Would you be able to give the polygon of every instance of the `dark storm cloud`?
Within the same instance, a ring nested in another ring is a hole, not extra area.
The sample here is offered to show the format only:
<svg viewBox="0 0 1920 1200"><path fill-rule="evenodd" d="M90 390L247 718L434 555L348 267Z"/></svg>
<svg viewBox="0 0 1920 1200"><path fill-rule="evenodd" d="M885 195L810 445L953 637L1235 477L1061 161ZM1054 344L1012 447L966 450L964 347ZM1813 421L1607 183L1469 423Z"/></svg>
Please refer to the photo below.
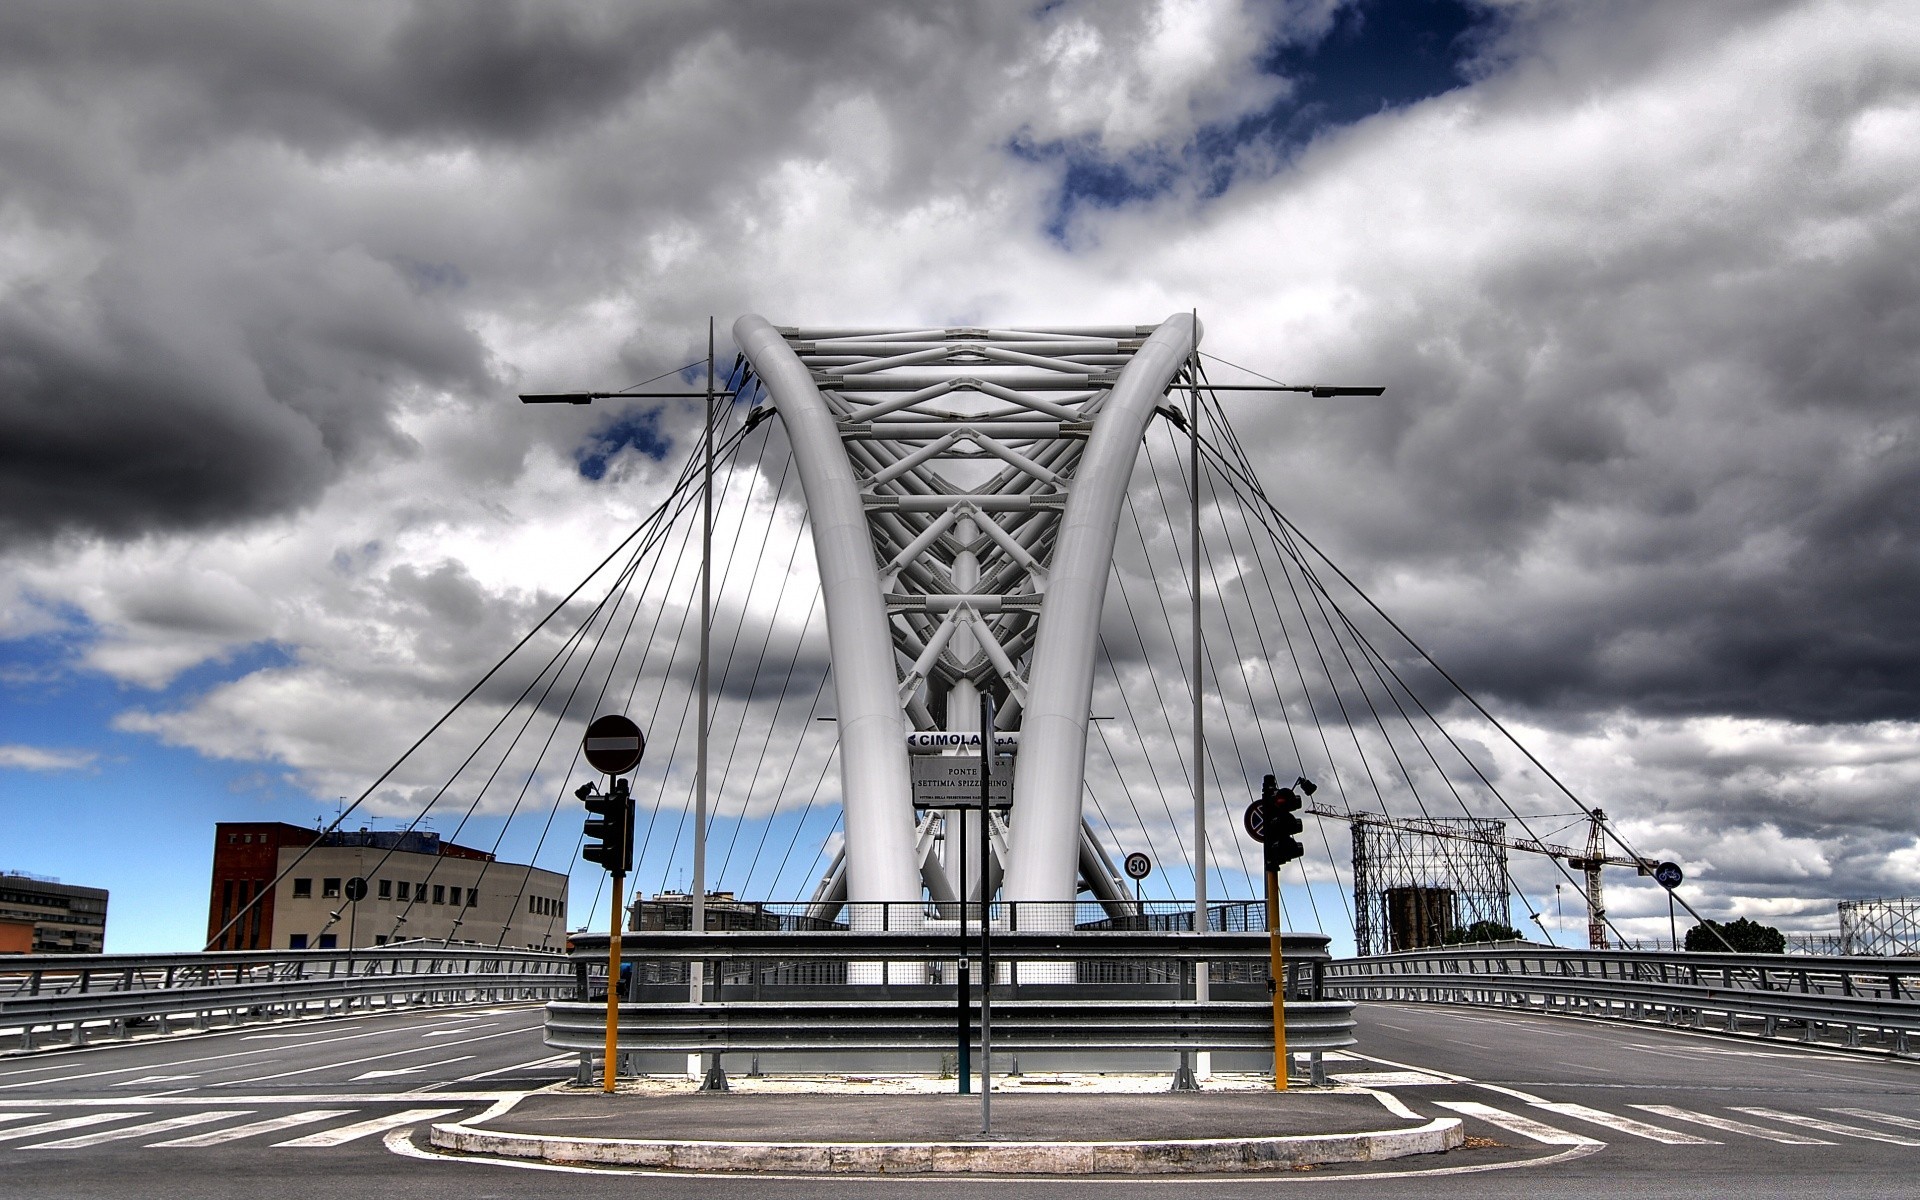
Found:
<svg viewBox="0 0 1920 1200"><path fill-rule="evenodd" d="M1644 127L1637 147L1613 139L1655 106L1640 96L1686 68L1731 74L1765 26L1704 31L1694 19L1663 24L1678 39L1607 103L1624 115L1587 121L1588 153L1568 156L1535 138L1553 114L1573 115L1592 93L1534 63L1484 85L1486 96L1457 112L1486 142L1459 152L1457 171L1494 171L1483 185L1444 176L1432 204L1498 190L1507 216L1457 255L1408 242L1414 257L1369 264L1370 320L1319 356L1390 387L1383 400L1288 406L1288 469L1287 505L1355 572L1385 585L1382 595L1471 686L1500 701L1561 712L1566 720L1617 708L1676 716L1724 714L1831 723L1920 718L1920 458L1920 221L1903 141L1920 94L1920 59L1908 44L1861 47L1862 61L1812 65L1776 80L1735 146L1701 132L1728 99L1702 90L1699 113ZM1560 27L1550 56L1563 69L1623 61L1648 33ZM1492 111L1522 95L1530 115L1504 130ZM1254 416L1247 433L1258 447L1270 418ZM1382 222L1419 205L1388 203Z"/></svg>

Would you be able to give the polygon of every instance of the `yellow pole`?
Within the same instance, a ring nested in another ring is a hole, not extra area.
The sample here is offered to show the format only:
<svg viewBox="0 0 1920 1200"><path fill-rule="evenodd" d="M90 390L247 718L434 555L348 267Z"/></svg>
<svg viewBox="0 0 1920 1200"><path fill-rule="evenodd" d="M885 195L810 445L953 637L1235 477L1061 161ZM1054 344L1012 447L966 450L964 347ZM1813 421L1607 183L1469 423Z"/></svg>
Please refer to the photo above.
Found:
<svg viewBox="0 0 1920 1200"><path fill-rule="evenodd" d="M603 1091L608 1094L614 1093L616 1088L619 982L621 959L621 917L623 874L615 873L612 877L612 907L610 917L610 936Z"/></svg>
<svg viewBox="0 0 1920 1200"><path fill-rule="evenodd" d="M1270 974L1272 981L1272 1018L1274 1037L1274 1087L1276 1091L1287 1091L1287 1058L1284 1003L1285 993L1279 920L1278 885L1277 870L1270 868L1266 871L1266 902L1270 947Z"/></svg>

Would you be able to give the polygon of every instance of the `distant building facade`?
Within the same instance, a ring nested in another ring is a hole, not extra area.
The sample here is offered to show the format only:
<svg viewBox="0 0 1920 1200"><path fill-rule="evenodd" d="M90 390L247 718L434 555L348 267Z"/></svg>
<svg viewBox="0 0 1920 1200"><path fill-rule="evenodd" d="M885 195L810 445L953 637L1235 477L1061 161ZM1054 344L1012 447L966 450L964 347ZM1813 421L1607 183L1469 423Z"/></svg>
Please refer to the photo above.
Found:
<svg viewBox="0 0 1920 1200"><path fill-rule="evenodd" d="M490 853L444 841L435 833L370 831L328 833L278 822L217 823L207 927L210 950L320 949L378 946L405 940L428 939L514 947L564 949L567 876L525 865L497 861ZM354 879L365 881L366 896L355 904L347 898Z"/></svg>
<svg viewBox="0 0 1920 1200"><path fill-rule="evenodd" d="M18 873L0 875L0 921L32 926L31 951L39 953L103 953L109 894L108 890L67 884L48 878ZM9 943L18 943L17 932L9 938Z"/></svg>

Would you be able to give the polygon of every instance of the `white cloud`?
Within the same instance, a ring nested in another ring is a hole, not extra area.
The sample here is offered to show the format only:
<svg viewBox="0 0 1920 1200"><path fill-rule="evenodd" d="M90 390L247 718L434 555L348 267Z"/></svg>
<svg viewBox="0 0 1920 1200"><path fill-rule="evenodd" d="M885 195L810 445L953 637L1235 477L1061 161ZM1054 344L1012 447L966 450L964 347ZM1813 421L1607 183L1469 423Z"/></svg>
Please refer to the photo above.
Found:
<svg viewBox="0 0 1920 1200"><path fill-rule="evenodd" d="M68 472L112 500L86 524L15 553L0 596L0 630L92 629L76 664L146 689L267 645L276 661L192 696L131 702L118 724L218 758L286 764L316 796L358 791L655 500L691 441L694 412L666 411L667 465L628 453L599 485L581 479L572 456L608 411L519 408L513 391L627 384L701 357L708 313L811 322L1148 321L1197 305L1216 355L1288 377L1387 382L1382 402L1236 401L1240 430L1283 503L1640 848L1685 862L1705 896L1759 907L1794 891L1905 885L1913 835L1916 630L1909 610L1917 304L1920 54L1910 5L1811 5L1728 14L1650 5L1608 18L1533 9L1475 85L1331 134L1271 178L1249 173L1205 203L1187 179L1161 199L1079 216L1071 250L1048 237L1058 165L1009 152L1020 136L1179 158L1201 127L1259 109L1288 85L1256 68L1263 45L1324 29L1330 7L1171 3L1026 9L764 6L738 17L692 5L543 32L578 77L510 111L386 61L406 14L335 27L298 10L255 31L270 63L280 34L309 48L276 74L187 41L145 58L118 38L77 113L49 104L47 85L16 71L0 121L49 165L0 198L1 288L51 362L105 367L57 438L62 447L123 425L136 478ZM1564 808L1534 769L1467 721L1515 798ZM394 809L459 765L443 747L382 802ZM1126 762L1172 761L1178 732L1148 732ZM685 584L659 600L665 631L685 612ZM448 64L461 46L499 31L447 30ZM1179 818L1144 816L1162 842Z"/></svg>
<svg viewBox="0 0 1920 1200"><path fill-rule="evenodd" d="M91 766L99 758L95 752L12 744L0 745L0 769L12 769L45 772L82 770Z"/></svg>

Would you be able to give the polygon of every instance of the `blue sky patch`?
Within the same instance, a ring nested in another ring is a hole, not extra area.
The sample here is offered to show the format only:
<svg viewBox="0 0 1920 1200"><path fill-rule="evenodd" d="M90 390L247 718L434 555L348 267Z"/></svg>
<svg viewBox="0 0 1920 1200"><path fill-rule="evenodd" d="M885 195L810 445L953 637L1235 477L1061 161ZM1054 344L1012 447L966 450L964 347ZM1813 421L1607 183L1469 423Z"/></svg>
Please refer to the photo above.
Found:
<svg viewBox="0 0 1920 1200"><path fill-rule="evenodd" d="M586 444L575 452L580 475L597 482L604 477L610 461L623 450L630 447L656 461L663 461L673 449L672 439L661 430L662 407L657 407L624 413L608 426L592 435Z"/></svg>
<svg viewBox="0 0 1920 1200"><path fill-rule="evenodd" d="M1496 26L1497 14L1467 0L1364 0L1341 10L1326 36L1314 44L1275 44L1260 60L1262 70L1294 81L1289 93L1262 112L1200 130L1190 146L1107 154L1093 137L1037 141L1020 134L1008 146L1009 152L1026 161L1059 164L1060 183L1044 225L1049 237L1063 243L1073 220L1082 209L1111 209L1165 195L1186 180L1200 197L1219 196L1247 166L1247 148L1265 149L1253 162L1286 161L1322 133L1450 91L1467 83L1462 67Z"/></svg>

